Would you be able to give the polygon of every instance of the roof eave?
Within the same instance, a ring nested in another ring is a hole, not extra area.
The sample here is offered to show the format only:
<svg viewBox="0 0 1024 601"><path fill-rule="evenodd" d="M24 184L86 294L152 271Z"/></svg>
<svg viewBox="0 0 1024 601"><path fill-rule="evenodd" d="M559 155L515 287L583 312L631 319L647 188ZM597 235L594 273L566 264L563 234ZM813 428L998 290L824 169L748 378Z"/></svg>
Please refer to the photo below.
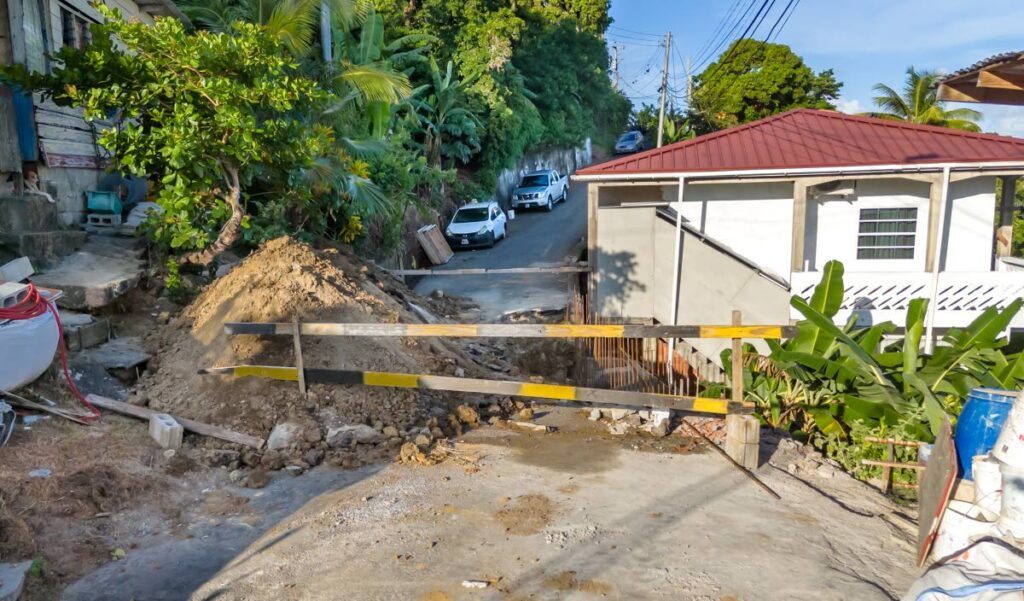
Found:
<svg viewBox="0 0 1024 601"><path fill-rule="evenodd" d="M710 179L719 179L772 178L787 179L802 177L861 174L908 173L919 173L940 172L947 168L953 171L963 171L1018 170L1024 175L1024 160L1017 161L963 162L952 162L917 164L860 165L841 167L817 167L743 170L685 171L581 173L572 176L572 181L585 182L618 181L658 181Z"/></svg>

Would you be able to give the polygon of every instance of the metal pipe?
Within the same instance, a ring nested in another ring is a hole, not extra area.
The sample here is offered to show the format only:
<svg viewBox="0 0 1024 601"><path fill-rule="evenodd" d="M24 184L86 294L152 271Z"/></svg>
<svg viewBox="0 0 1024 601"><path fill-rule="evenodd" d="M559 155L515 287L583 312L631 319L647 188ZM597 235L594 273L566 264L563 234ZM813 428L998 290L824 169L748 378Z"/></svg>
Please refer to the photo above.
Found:
<svg viewBox="0 0 1024 601"><path fill-rule="evenodd" d="M943 168L941 193L939 207L939 214L936 219L937 224L935 253L931 276L930 299L927 316L925 348L926 353L932 353L935 347L934 332L934 324L937 311L939 280L939 275L942 269L944 254L944 240L945 218L948 201L950 178L950 167Z"/></svg>

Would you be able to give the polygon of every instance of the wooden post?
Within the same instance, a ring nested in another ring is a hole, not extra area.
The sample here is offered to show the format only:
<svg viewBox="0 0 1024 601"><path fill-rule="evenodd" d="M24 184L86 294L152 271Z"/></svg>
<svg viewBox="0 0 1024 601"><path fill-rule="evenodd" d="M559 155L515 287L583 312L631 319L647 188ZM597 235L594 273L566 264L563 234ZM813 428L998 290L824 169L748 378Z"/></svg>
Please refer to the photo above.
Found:
<svg viewBox="0 0 1024 601"><path fill-rule="evenodd" d="M587 212L588 218L587 241L587 262L592 269L587 278L587 304L588 316L597 315L596 288L596 273L599 267L597 239L600 185L596 182L588 182L587 187Z"/></svg>
<svg viewBox="0 0 1024 601"><path fill-rule="evenodd" d="M1010 176L1005 176L1000 178L1002 182L1002 188L999 206L999 223L996 231L995 246L995 257L1007 257L1012 255L1014 211L1014 198L1017 178Z"/></svg>
<svg viewBox="0 0 1024 601"><path fill-rule="evenodd" d="M939 216L942 209L942 202L943 184L942 175L938 174L933 177L930 187L929 198L928 225L926 246L925 267L925 271L932 272L936 267L936 263L939 246L938 234L939 224Z"/></svg>
<svg viewBox="0 0 1024 601"><path fill-rule="evenodd" d="M301 328L297 317L293 317L292 326L293 324L293 337L295 361L297 372L297 379L300 392L303 396L306 396L307 390L305 379L305 373L301 345Z"/></svg>
<svg viewBox="0 0 1024 601"><path fill-rule="evenodd" d="M756 469L759 463L759 445L760 423L756 417L749 415L728 414L726 418L726 436L725 451L731 458L744 467L751 470ZM732 347L731 364L732 380L731 385L733 402L742 402L744 397L743 384L743 363L742 338L732 338ZM732 313L732 326L742 326L742 312L735 309Z"/></svg>

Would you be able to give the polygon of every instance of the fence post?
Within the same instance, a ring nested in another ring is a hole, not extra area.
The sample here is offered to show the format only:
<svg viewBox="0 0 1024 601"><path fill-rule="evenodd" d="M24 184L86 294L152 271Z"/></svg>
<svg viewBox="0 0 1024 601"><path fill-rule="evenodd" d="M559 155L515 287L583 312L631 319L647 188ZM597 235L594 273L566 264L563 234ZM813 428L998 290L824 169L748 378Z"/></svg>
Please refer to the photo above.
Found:
<svg viewBox="0 0 1024 601"><path fill-rule="evenodd" d="M750 415L728 414L726 418L726 440L725 449L728 455L744 467L752 470L757 468L759 463L759 446L760 424L756 417ZM732 401L737 402L743 402L744 395L743 386L743 371L742 338L732 338L731 377ZM742 325L742 312L735 309L732 313L732 325L737 326Z"/></svg>
<svg viewBox="0 0 1024 601"><path fill-rule="evenodd" d="M891 466L887 466L882 468L882 477L883 481L882 488L882 492L887 495L891 492L893 479L892 476L893 471ZM890 464L895 462L895 445L891 440L887 442L887 460Z"/></svg>

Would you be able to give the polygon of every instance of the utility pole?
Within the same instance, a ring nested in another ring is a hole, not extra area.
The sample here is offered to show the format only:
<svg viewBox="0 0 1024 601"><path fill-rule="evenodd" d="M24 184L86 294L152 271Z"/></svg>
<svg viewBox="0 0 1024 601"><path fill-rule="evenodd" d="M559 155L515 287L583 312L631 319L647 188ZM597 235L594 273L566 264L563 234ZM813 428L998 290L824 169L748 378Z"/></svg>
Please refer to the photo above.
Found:
<svg viewBox="0 0 1024 601"><path fill-rule="evenodd" d="M614 82L615 90L619 92L620 88L619 60L619 49L617 44L613 44L613 50L612 69L614 73Z"/></svg>
<svg viewBox="0 0 1024 601"><path fill-rule="evenodd" d="M691 58L687 56L686 69L687 103L688 106L691 105L693 96L693 85L692 62Z"/></svg>
<svg viewBox="0 0 1024 601"><path fill-rule="evenodd" d="M671 31L666 32L664 64L662 78L659 116L657 140L657 147L661 147L663 143L664 125L667 92L669 59L670 59L671 37Z"/></svg>

